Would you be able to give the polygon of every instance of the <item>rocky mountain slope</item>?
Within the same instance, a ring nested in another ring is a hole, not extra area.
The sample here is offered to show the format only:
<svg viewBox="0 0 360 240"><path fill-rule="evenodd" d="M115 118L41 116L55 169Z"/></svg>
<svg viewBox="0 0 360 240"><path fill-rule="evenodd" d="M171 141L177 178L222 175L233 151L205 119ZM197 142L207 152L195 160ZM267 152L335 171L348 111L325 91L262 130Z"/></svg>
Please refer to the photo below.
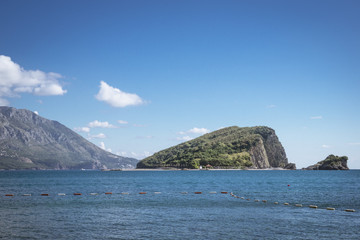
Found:
<svg viewBox="0 0 360 240"><path fill-rule="evenodd" d="M58 122L46 119L28 110L21 110L9 107L0 107L0 169L90 169L123 168L134 168L138 161L137 159L123 157L115 155L104 150L91 143L76 133Z"/></svg>
<svg viewBox="0 0 360 240"><path fill-rule="evenodd" d="M306 168L303 169L306 170L349 170L347 163L348 158L347 156L343 156L341 157L333 155L329 155L326 159L317 163Z"/></svg>
<svg viewBox="0 0 360 240"><path fill-rule="evenodd" d="M242 128L234 126L209 133L195 139L161 151L141 161L137 164L137 168L159 168L164 167L187 168L197 169L200 166L209 166L217 168L252 168L256 169L273 168L284 168L289 164L284 149L275 133L273 129L266 127L248 127Z"/></svg>

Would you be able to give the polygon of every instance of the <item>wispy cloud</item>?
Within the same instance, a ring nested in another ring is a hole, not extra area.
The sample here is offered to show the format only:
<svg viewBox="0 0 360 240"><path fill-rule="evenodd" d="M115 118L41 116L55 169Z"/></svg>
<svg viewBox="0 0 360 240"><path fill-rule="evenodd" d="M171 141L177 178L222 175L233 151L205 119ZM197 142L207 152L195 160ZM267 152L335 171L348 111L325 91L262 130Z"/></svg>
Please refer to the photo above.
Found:
<svg viewBox="0 0 360 240"><path fill-rule="evenodd" d="M96 96L95 96L97 100L105 102L114 107L119 107L121 108L129 106L140 105L145 103L145 101L141 99L138 95L132 93L128 93L124 92L117 88L113 87L109 85L106 82L102 81L100 83L100 89Z"/></svg>
<svg viewBox="0 0 360 240"><path fill-rule="evenodd" d="M48 96L55 95L61 95L65 94L68 90L64 90L58 80L63 77L60 74L51 72L47 73L39 70L27 70L23 69L20 65L12 61L10 57L2 55L0 55L0 105L9 105L9 101L5 98L19 97L23 93L30 93L34 95Z"/></svg>
<svg viewBox="0 0 360 240"><path fill-rule="evenodd" d="M353 146L360 146L360 142L351 142L353 143L348 143L348 145Z"/></svg>
<svg viewBox="0 0 360 240"><path fill-rule="evenodd" d="M176 140L179 141L188 141L194 139L192 137L188 136L183 136L181 137L177 137Z"/></svg>
<svg viewBox="0 0 360 240"><path fill-rule="evenodd" d="M152 153L148 151L140 152L142 153L136 152L132 152L120 151L122 152L117 152L116 154L121 156L134 158L138 159L142 159L152 155L154 153Z"/></svg>
<svg viewBox="0 0 360 240"><path fill-rule="evenodd" d="M90 132L90 128L88 127L78 127L74 129L76 130L74 131L80 132L84 132L89 133Z"/></svg>
<svg viewBox="0 0 360 240"><path fill-rule="evenodd" d="M89 123L88 126L88 127L93 128L97 127L102 128L115 128L117 127L113 125L106 121L102 122L101 122L97 120L94 121Z"/></svg>
<svg viewBox="0 0 360 240"><path fill-rule="evenodd" d="M331 146L324 144L323 143L322 148L327 148L325 149L331 148Z"/></svg>
<svg viewBox="0 0 360 240"><path fill-rule="evenodd" d="M324 118L321 116L313 116L309 118L313 120L319 120Z"/></svg>
<svg viewBox="0 0 360 240"><path fill-rule="evenodd" d="M98 134L89 136L90 139L102 139L106 138L106 135L102 133L100 133Z"/></svg>
<svg viewBox="0 0 360 240"><path fill-rule="evenodd" d="M266 107L271 109L272 108L276 108L277 106L273 104L269 104L271 105L266 105L268 106Z"/></svg>
<svg viewBox="0 0 360 240"><path fill-rule="evenodd" d="M118 120L117 122L120 124L125 124L123 125L128 124L128 122L123 120Z"/></svg>
<svg viewBox="0 0 360 240"><path fill-rule="evenodd" d="M184 136L176 137L175 140L180 141L188 141L194 139L194 137L205 134L210 132L210 130L205 128L199 128L195 127L186 131L181 131L176 133L179 135L183 135Z"/></svg>
<svg viewBox="0 0 360 240"><path fill-rule="evenodd" d="M210 132L211 131L205 128L199 128L195 127L187 131L188 133L201 134L205 134Z"/></svg>

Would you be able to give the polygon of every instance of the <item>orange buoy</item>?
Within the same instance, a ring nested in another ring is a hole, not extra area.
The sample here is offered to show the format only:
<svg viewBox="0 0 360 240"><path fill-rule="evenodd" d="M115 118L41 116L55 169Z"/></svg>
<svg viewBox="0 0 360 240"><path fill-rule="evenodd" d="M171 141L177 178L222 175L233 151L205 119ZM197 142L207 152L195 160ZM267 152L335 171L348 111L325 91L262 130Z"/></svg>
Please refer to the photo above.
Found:
<svg viewBox="0 0 360 240"><path fill-rule="evenodd" d="M228 194L228 192L224 192L226 191L222 192L220 193L222 194Z"/></svg>
<svg viewBox="0 0 360 240"><path fill-rule="evenodd" d="M194 192L194 194L202 194L202 192Z"/></svg>
<svg viewBox="0 0 360 240"><path fill-rule="evenodd" d="M108 195L112 194L112 192L105 192L106 195Z"/></svg>
<svg viewBox="0 0 360 240"><path fill-rule="evenodd" d="M147 192L139 192L139 194L147 194Z"/></svg>
<svg viewBox="0 0 360 240"><path fill-rule="evenodd" d="M46 193L42 193L44 194L41 194L41 196L48 196L50 195Z"/></svg>
<svg viewBox="0 0 360 240"><path fill-rule="evenodd" d="M80 193L75 193L72 195L83 195Z"/></svg>
<svg viewBox="0 0 360 240"><path fill-rule="evenodd" d="M14 196L14 194L5 194L5 196Z"/></svg>

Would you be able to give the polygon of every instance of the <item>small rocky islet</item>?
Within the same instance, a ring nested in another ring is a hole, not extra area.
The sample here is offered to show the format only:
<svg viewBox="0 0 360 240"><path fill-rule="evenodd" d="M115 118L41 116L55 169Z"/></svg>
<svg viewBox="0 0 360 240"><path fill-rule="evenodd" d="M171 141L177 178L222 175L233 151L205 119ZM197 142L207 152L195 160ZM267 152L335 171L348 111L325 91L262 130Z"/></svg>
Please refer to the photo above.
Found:
<svg viewBox="0 0 360 240"><path fill-rule="evenodd" d="M349 170L347 163L348 157L346 156L336 156L331 154L323 160L313 165L312 165L302 169L305 170Z"/></svg>

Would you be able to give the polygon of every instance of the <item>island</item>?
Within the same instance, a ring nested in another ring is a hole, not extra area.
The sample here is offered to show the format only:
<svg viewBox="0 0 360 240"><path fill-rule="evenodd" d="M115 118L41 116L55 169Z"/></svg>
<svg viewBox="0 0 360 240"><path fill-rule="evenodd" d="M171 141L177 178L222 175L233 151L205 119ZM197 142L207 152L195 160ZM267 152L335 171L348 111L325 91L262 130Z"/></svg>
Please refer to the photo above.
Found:
<svg viewBox="0 0 360 240"><path fill-rule="evenodd" d="M306 167L308 168L303 168L303 170L349 170L347 163L348 157L346 156L341 156L341 157L330 154L325 160L320 161L317 163L313 165Z"/></svg>
<svg viewBox="0 0 360 240"><path fill-rule="evenodd" d="M158 152L151 156L144 159L137 164L137 169L156 168L194 169L265 169L269 168L296 169L295 164L289 164L285 151L274 130L266 126L244 127L232 126L215 131L204 135L197 138L180 144Z"/></svg>

